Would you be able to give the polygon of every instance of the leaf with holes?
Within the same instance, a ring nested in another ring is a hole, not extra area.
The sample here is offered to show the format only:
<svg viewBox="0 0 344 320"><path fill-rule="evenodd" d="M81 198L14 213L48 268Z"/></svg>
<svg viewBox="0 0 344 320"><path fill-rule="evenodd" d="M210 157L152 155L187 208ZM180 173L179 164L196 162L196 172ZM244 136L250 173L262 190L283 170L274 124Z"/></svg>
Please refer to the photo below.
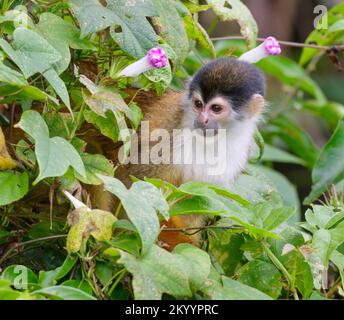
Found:
<svg viewBox="0 0 344 320"><path fill-rule="evenodd" d="M255 47L258 30L257 24L248 8L239 0L207 0L208 5L214 10L215 14L225 21L231 21L236 20L240 26L241 33L245 38L250 49L251 48Z"/></svg>
<svg viewBox="0 0 344 320"><path fill-rule="evenodd" d="M90 235L99 241L103 241L110 240L112 233L112 226L115 222L117 220L116 217L109 212L100 210L88 210L85 206L72 212L68 216L68 221L71 226L67 238L67 249L68 253L71 253L79 251L83 243L87 241Z"/></svg>
<svg viewBox="0 0 344 320"><path fill-rule="evenodd" d="M185 269L184 260L177 254L173 254L161 248L154 244L143 257L136 257L123 251L120 251L121 257L118 262L123 264L126 268L133 276L133 280L132 284L134 292L135 299L140 300L156 300L161 299L162 294L165 293L169 294L175 297L191 297L191 292L188 278L188 274Z"/></svg>

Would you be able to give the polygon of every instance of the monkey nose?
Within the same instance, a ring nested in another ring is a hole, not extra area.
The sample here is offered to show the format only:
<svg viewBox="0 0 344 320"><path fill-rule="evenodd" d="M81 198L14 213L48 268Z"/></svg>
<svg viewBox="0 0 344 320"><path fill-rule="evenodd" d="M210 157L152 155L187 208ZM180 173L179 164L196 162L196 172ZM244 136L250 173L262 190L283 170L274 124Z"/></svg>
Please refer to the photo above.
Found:
<svg viewBox="0 0 344 320"><path fill-rule="evenodd" d="M200 119L205 125L209 123L208 122L209 120L207 115L203 113L201 113L200 118Z"/></svg>

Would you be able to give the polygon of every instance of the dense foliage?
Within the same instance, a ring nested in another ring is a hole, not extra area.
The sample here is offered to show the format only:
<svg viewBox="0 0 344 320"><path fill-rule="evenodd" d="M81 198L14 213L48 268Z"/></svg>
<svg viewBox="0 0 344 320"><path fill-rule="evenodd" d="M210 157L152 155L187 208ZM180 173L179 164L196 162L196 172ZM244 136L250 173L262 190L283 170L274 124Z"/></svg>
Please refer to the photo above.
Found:
<svg viewBox="0 0 344 320"><path fill-rule="evenodd" d="M230 191L213 185L191 182L176 187L156 179L134 182L129 191L116 177L114 165L102 154L85 152L87 144L80 129L85 122L115 142L123 142L128 152L130 144L128 125L137 130L143 115L134 99L126 105L124 89L134 85L142 90L154 90L160 95L169 87L178 88L207 60L226 55L237 56L255 45L258 28L249 10L238 0L207 0L205 5L199 5L197 0L107 0L32 1L2 0L0 7L0 196L0 299L159 299L163 298L214 299L314 299L344 297L344 212L342 186L344 175L344 106L328 99L310 75L326 51L304 48L298 63L284 56L265 59L256 65L266 73L282 82L286 93L284 101L271 102L247 168ZM206 235L201 249L182 243L171 253L155 244L160 230L159 220L187 213L210 215L212 223L204 228ZM72 206L61 191L76 192L82 201L87 202L86 185L101 185L120 199L129 219L118 219L118 213L82 208L70 212ZM207 33L197 21L199 12L212 9L220 19L238 21L244 40L217 41L214 46ZM273 163L289 163L303 166L312 172L312 191L304 201L309 207L305 214L305 221L301 222L301 206L295 187L280 173L273 169ZM148 50L157 45L163 47L170 57L167 68L152 70L136 78L118 77L119 71L132 62L145 56ZM322 45L337 44L344 40L344 3L329 11L329 30L313 30L306 41ZM294 118L301 112L306 112L325 122L333 134L321 151ZM313 203L326 192L324 202ZM15 140L18 133L26 133L20 141Z"/></svg>

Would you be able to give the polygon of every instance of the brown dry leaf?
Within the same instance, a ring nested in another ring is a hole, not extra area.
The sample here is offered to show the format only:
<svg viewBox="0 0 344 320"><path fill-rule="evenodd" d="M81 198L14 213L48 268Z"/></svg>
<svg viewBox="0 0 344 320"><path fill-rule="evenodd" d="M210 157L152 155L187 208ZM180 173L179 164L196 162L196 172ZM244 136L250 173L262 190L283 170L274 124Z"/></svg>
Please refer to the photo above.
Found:
<svg viewBox="0 0 344 320"><path fill-rule="evenodd" d="M15 161L11 158L6 148L5 139L1 126L0 127L0 170L7 170L15 168L17 165Z"/></svg>

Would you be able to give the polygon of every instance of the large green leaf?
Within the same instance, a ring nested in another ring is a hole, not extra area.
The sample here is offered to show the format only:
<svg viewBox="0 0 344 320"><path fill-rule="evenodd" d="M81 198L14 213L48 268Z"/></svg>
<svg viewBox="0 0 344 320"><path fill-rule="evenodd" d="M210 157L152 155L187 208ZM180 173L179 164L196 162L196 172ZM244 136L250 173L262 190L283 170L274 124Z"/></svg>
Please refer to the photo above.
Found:
<svg viewBox="0 0 344 320"><path fill-rule="evenodd" d="M39 175L34 182L35 184L47 177L56 177L64 175L68 169L69 166L73 167L81 176L86 177L85 167L78 153L70 143L61 137L57 137L49 138L49 131L47 126L43 119L37 111L30 110L23 113L20 121L16 126L20 128L33 138L35 141L35 152L40 170Z"/></svg>
<svg viewBox="0 0 344 320"><path fill-rule="evenodd" d="M103 181L105 185L105 189L117 196L121 201L126 213L131 221L135 226L140 236L142 243L142 254L146 253L156 240L160 231L159 220L156 211L159 211L166 218L168 218L168 211L169 207L161 193L158 189L151 184L143 181L135 182L129 190L124 185L120 180L104 176L99 176Z"/></svg>
<svg viewBox="0 0 344 320"><path fill-rule="evenodd" d="M264 153L261 159L261 160L266 161L278 162L285 163L290 163L304 165L305 163L302 159L291 154L286 151L283 150L268 144L265 144L264 151Z"/></svg>
<svg viewBox="0 0 344 320"><path fill-rule="evenodd" d="M185 269L188 275L190 286L193 292L196 292L204 283L210 272L211 264L210 258L208 254L204 251L189 244L180 244L175 247L174 253L178 254L182 260Z"/></svg>
<svg viewBox="0 0 344 320"><path fill-rule="evenodd" d="M95 154L81 153L80 155L85 167L86 173L86 180L80 174L76 173L76 177L81 181L87 184L99 185L103 182L98 178L97 174L107 175L112 177L114 173L114 167L110 160L109 160L104 156L99 154Z"/></svg>
<svg viewBox="0 0 344 320"><path fill-rule="evenodd" d="M74 256L74 258L68 256L65 260L62 265L58 267L53 270L45 271L40 271L39 274L38 284L43 288L52 286L56 284L57 280L59 280L66 276L71 270L74 266L76 264L77 260Z"/></svg>
<svg viewBox="0 0 344 320"><path fill-rule="evenodd" d="M135 3L135 5L128 5L126 0L109 0L107 7L109 9L116 15L116 20L115 24L112 24L111 35L118 44L130 55L136 58L141 58L145 56L150 49L158 44L158 37L153 28L147 19L147 17L151 17L156 14L155 8L151 5L150 1L140 1ZM119 31L117 25L121 27Z"/></svg>
<svg viewBox="0 0 344 320"><path fill-rule="evenodd" d="M167 0L150 0L156 12L156 16L152 19L155 26L159 30L159 34L175 52L178 63L182 63L185 59L188 53L190 47L189 42L185 28L183 18L179 14L177 10L175 1Z"/></svg>
<svg viewBox="0 0 344 320"><path fill-rule="evenodd" d="M0 171L0 206L6 205L18 200L25 196L28 191L29 185L29 176L27 170L22 173L12 171Z"/></svg>
<svg viewBox="0 0 344 320"><path fill-rule="evenodd" d="M60 286L54 286L45 288L32 292L32 294L37 294L50 297L54 299L61 300L96 300L96 298L89 294L79 289L68 286L58 285Z"/></svg>
<svg viewBox="0 0 344 320"><path fill-rule="evenodd" d="M80 39L80 31L71 23L64 20L58 16L49 12L41 13L39 22L36 26L36 30L60 53L61 57L60 61L55 64L56 71L60 73L67 69L71 58L69 46L75 49L94 49L94 46L85 39Z"/></svg>
<svg viewBox="0 0 344 320"><path fill-rule="evenodd" d="M274 265L270 263L260 260L252 260L244 265L238 272L238 280L251 287L253 287L267 294L273 298L277 299L281 293L282 287L282 275Z"/></svg>
<svg viewBox="0 0 344 320"><path fill-rule="evenodd" d="M298 194L297 189L294 184L291 183L284 175L277 171L271 169L267 167L261 167L262 172L268 177L269 177L278 191L282 197L284 201L285 205L290 206L296 209L297 214L290 217L298 222L300 218L300 202Z"/></svg>
<svg viewBox="0 0 344 320"><path fill-rule="evenodd" d="M208 280L208 286L205 290L208 296L209 296L214 300L271 300L272 298L268 295L252 287L246 285L239 281L231 280L233 279L223 276L222 276L219 284L213 280Z"/></svg>
<svg viewBox="0 0 344 320"><path fill-rule="evenodd" d="M316 162L312 172L312 178L313 184L311 194L305 199L305 203L309 204L324 192L329 185L338 182L344 178L344 160L343 162L344 154L344 117L339 123L337 128L332 136L322 150L318 160Z"/></svg>
<svg viewBox="0 0 344 320"><path fill-rule="evenodd" d="M23 73L26 78L30 77L36 73L40 73L44 76L60 97L70 111L71 111L69 96L65 84L59 77L55 69L55 64L61 61L62 57L60 53L42 37L37 33L31 30L23 28L17 28L13 34L13 45L16 50L13 49L11 45L7 43L4 39L0 39L0 46L11 59L16 63Z"/></svg>
<svg viewBox="0 0 344 320"><path fill-rule="evenodd" d="M90 33L99 31L111 26L112 27L111 34L114 39L121 47L125 51L130 55L136 58L141 58L147 54L150 49L158 44L158 37L146 17L155 15L155 12L148 1L138 2L133 5L126 5L126 0L107 1L107 7L102 6L97 0L71 0L70 2L74 13L78 20L81 28L81 34L83 37Z"/></svg>
<svg viewBox="0 0 344 320"><path fill-rule="evenodd" d="M256 42L256 38L258 33L258 28L256 22L253 17L249 9L239 0L207 0L208 4L221 19L225 21L237 21L240 26L241 33L245 38L250 48L254 47Z"/></svg>
<svg viewBox="0 0 344 320"><path fill-rule="evenodd" d="M28 84L25 78L22 74L7 66L0 61L0 82L8 83L9 84L15 86L21 87L28 86Z"/></svg>
<svg viewBox="0 0 344 320"><path fill-rule="evenodd" d="M156 245L152 245L146 254L141 257L136 257L121 250L121 257L118 262L123 264L133 277L132 285L133 287L135 299L142 300L156 300L161 299L162 294L165 293L169 294L175 297L190 297L191 295L190 285L188 279L188 274L183 263L185 261L177 254L172 254ZM194 250L200 250L195 248Z"/></svg>

